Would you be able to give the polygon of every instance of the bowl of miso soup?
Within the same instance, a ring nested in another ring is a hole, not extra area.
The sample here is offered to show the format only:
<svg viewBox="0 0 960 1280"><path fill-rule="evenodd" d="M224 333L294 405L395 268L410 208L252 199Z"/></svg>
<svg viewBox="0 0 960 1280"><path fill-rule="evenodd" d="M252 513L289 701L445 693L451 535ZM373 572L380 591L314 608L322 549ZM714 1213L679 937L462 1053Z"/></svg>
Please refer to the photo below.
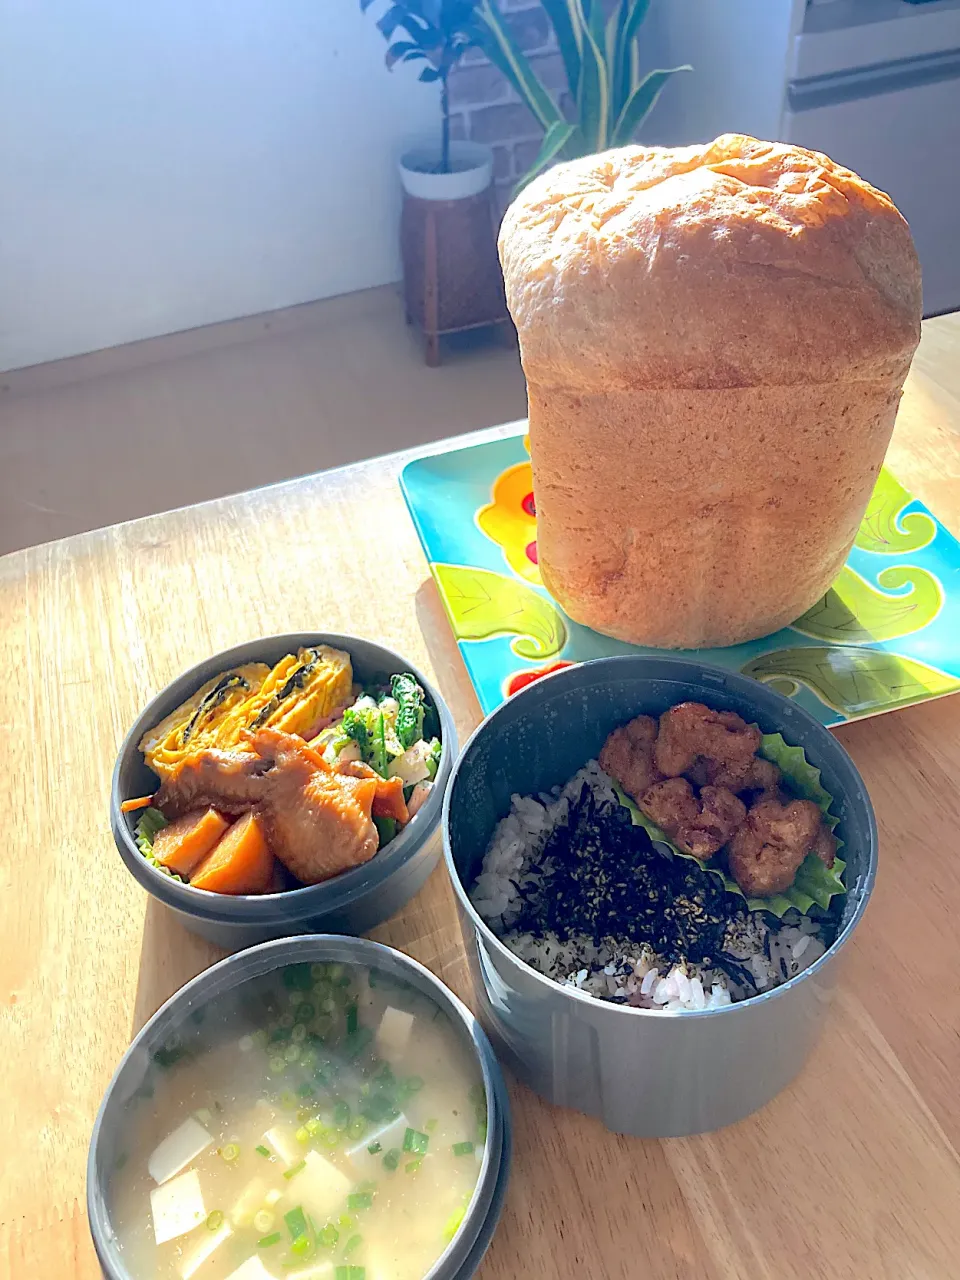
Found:
<svg viewBox="0 0 960 1280"><path fill-rule="evenodd" d="M259 945L216 964L172 996L136 1037L107 1090L93 1130L88 1165L87 1212L102 1271L111 1280L462 1280L475 1274L501 1214L511 1155L509 1106L502 1076L486 1036L467 1008L428 970L396 951L364 939L313 935Z"/></svg>

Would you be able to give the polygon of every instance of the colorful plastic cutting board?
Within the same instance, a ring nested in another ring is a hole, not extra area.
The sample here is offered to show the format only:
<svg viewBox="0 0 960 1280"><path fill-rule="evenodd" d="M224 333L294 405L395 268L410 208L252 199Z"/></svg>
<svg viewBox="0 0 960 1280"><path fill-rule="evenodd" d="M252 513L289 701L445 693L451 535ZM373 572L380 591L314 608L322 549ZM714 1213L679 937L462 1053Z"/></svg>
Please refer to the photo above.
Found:
<svg viewBox="0 0 960 1280"><path fill-rule="evenodd" d="M695 654L765 682L798 701L826 725L866 717L960 690L960 543L884 469L881 474L846 567L829 593L790 627L752 643ZM481 705L488 713L524 683L557 666L620 653L651 652L600 635L568 619L543 588L537 566L535 512L530 464L523 434L419 458L405 467L401 487Z"/></svg>

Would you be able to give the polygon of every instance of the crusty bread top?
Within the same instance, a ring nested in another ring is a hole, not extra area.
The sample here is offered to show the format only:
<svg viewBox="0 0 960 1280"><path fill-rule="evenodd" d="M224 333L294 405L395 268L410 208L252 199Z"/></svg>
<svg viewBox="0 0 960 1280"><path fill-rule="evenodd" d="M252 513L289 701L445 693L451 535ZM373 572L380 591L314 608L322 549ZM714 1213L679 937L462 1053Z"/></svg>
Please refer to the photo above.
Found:
<svg viewBox="0 0 960 1280"><path fill-rule="evenodd" d="M668 387L713 388L904 377L918 340L921 311L920 268L908 226L889 197L819 153L729 133L708 144L678 149L627 147L559 165L530 184L508 209L499 237L509 308L517 327L528 380L573 389Z"/></svg>

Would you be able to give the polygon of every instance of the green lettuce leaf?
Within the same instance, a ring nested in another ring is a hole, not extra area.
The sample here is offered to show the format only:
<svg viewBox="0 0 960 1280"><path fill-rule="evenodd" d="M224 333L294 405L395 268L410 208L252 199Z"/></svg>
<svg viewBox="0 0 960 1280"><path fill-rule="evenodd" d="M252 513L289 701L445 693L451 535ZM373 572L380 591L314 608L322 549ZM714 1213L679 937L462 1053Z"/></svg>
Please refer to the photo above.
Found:
<svg viewBox="0 0 960 1280"><path fill-rule="evenodd" d="M783 893L769 898L747 897L733 880L717 867L680 851L657 825L653 823L616 784L615 790L621 803L630 811L633 823L642 827L653 840L667 845L675 855L694 861L704 870L720 879L727 891L743 898L749 910L766 910L780 919L792 907L806 915L814 904L827 910L833 897L846 892L842 877L846 864L838 855L833 867L828 869L815 854L809 854L799 868L793 885ZM813 801L820 809L828 826L834 829L840 819L829 811L834 800L822 786L820 771L809 763L802 748L788 745L781 734L763 735L758 754L778 765L790 790L798 797Z"/></svg>

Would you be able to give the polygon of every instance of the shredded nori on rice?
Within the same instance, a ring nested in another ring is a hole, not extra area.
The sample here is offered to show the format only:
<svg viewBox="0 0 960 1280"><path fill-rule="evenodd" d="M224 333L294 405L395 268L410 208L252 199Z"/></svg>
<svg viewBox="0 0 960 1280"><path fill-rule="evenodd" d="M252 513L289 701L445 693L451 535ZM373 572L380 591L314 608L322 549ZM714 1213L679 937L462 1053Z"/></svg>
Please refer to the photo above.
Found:
<svg viewBox="0 0 960 1280"><path fill-rule="evenodd" d="M673 856L666 848L655 846L644 829L632 823L628 809L600 804L587 786L570 806L568 819L550 833L539 860L540 887L528 889L514 927L539 936L550 930L564 941L573 935L588 935L598 946L607 937L628 937L649 944L657 954L678 963L684 960L724 967L730 962L720 956L727 928L747 918L719 879L702 870L695 861Z"/></svg>

